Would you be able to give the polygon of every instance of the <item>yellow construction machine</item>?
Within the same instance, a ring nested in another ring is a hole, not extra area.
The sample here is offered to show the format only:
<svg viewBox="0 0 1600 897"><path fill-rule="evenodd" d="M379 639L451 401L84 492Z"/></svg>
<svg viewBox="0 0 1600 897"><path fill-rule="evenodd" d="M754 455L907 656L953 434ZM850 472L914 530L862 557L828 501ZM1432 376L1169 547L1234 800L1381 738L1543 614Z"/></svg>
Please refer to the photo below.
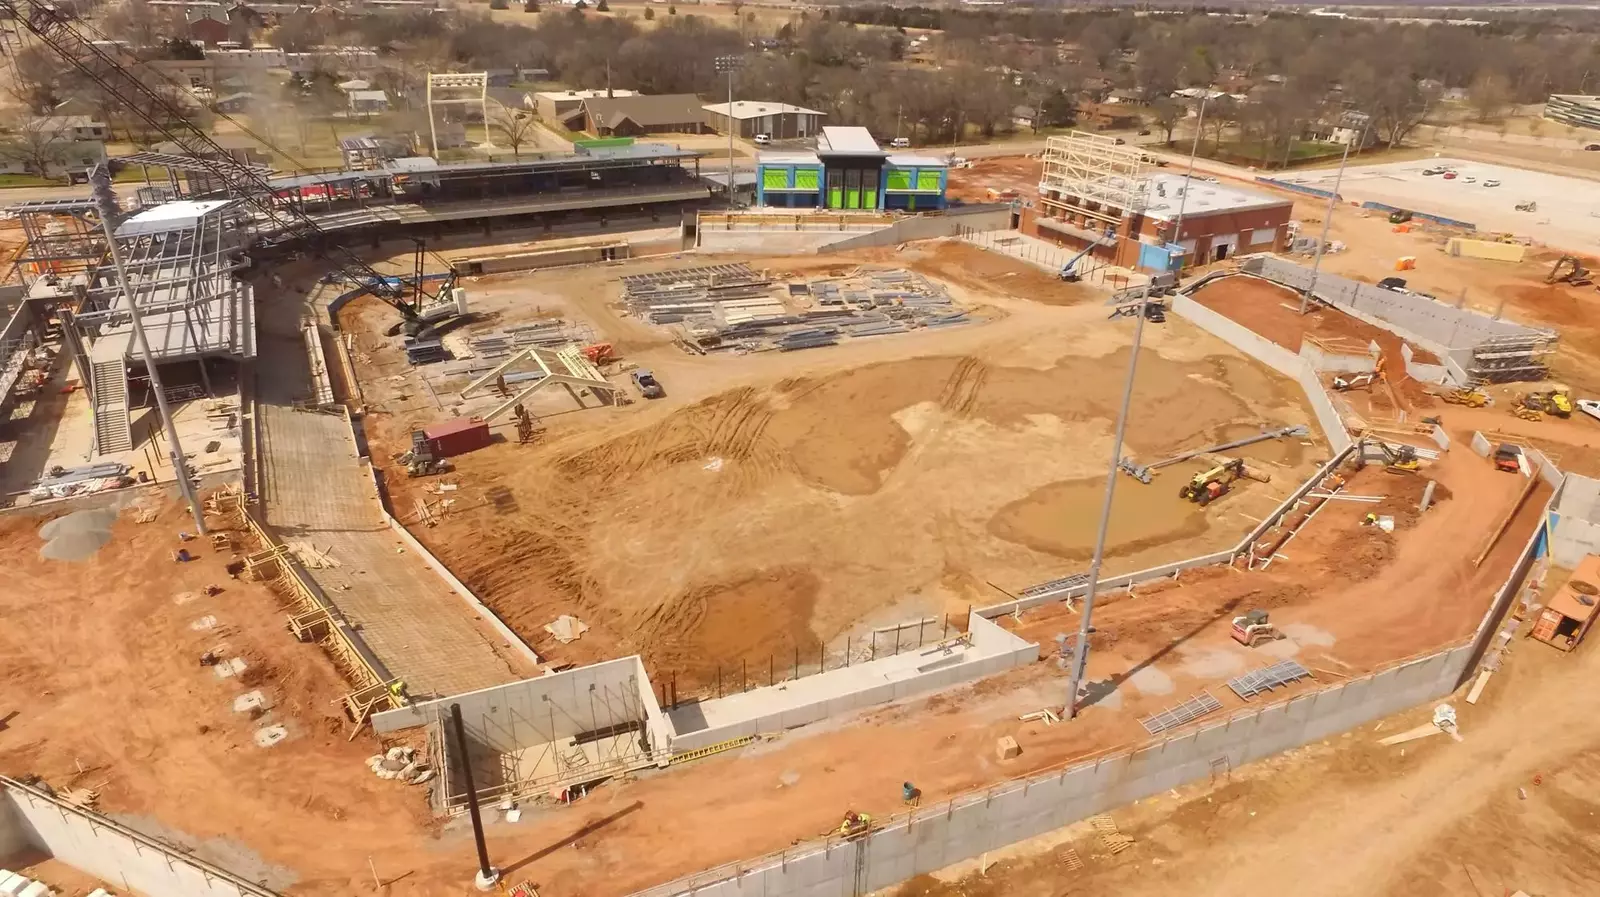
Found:
<svg viewBox="0 0 1600 897"><path fill-rule="evenodd" d="M1420 463L1415 446L1403 445L1392 446L1380 440L1370 440L1367 444L1378 448L1384 457L1386 471L1397 474L1416 473L1420 468Z"/></svg>
<svg viewBox="0 0 1600 897"><path fill-rule="evenodd" d="M1206 471L1197 474L1180 489L1180 497L1185 500L1195 502L1203 507L1231 491L1233 484L1246 473L1244 463L1241 459L1229 459Z"/></svg>
<svg viewBox="0 0 1600 897"><path fill-rule="evenodd" d="M1524 394L1518 396L1512 406L1511 411L1518 418L1530 421L1539 421L1543 419L1544 413L1544 403L1541 394Z"/></svg>
<svg viewBox="0 0 1600 897"><path fill-rule="evenodd" d="M1569 418L1574 410L1574 406L1568 387L1556 383L1549 391L1530 394L1529 398L1537 402L1545 413L1562 418Z"/></svg>
<svg viewBox="0 0 1600 897"><path fill-rule="evenodd" d="M1570 255L1563 255L1555 263L1545 279L1548 284L1565 283L1575 286L1581 286L1593 283L1591 273L1581 262L1578 258Z"/></svg>
<svg viewBox="0 0 1600 897"><path fill-rule="evenodd" d="M1470 388L1461 388L1439 396L1445 403L1450 404L1462 405L1475 408L1483 407L1489 402L1489 396L1485 392Z"/></svg>

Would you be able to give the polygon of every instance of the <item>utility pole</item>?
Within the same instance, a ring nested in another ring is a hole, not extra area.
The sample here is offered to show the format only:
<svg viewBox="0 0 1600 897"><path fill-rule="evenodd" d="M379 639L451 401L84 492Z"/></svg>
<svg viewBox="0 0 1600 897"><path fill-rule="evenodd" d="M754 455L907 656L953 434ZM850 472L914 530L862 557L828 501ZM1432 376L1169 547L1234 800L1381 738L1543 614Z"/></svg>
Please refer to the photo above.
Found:
<svg viewBox="0 0 1600 897"><path fill-rule="evenodd" d="M1092 631L1092 611L1102 564L1113 500L1129 413L1150 288L1147 283L1140 297L1127 377L1115 434L1104 499L1082 607L1080 624L1069 683L1069 693L1062 717L1069 720L1075 718L1088 658L1088 639Z"/></svg>
<svg viewBox="0 0 1600 897"><path fill-rule="evenodd" d="M123 256L115 237L115 229L122 215L113 191L110 171L104 164L93 167L90 176L92 189L102 228L117 275L118 283L126 304L133 332L146 369L150 388L155 394L158 413L165 430L172 463L180 492L188 502L198 535L207 534L203 509L187 464L160 378L157 362L150 348L132 285L127 273Z"/></svg>
<svg viewBox="0 0 1600 897"><path fill-rule="evenodd" d="M478 859L478 869L473 883L478 891L487 892L494 889L502 874L489 860L484 833L479 802L472 774L472 765L461 710L459 703L451 703L450 712L457 751L460 757L463 782L467 798L469 813Z"/></svg>
<svg viewBox="0 0 1600 897"><path fill-rule="evenodd" d="M1178 244L1182 249L1182 225L1187 199L1192 186L1192 181L1203 124L1206 105L1208 101L1211 88L1208 86L1203 94L1185 176L1183 190L1174 224L1173 238L1168 242ZM1180 263L1178 275L1181 279L1184 264ZM1184 257L1187 258L1187 250L1184 250Z"/></svg>
<svg viewBox="0 0 1600 897"><path fill-rule="evenodd" d="M733 141L734 131L737 127L734 111L733 88L735 73L742 64L742 58L732 55L715 57L715 67L717 72L727 74L727 115L728 167L727 197L729 209L734 208L736 196L734 174L734 146Z"/></svg>
<svg viewBox="0 0 1600 897"><path fill-rule="evenodd" d="M1302 293L1299 314L1304 316L1308 311L1310 298L1317 283L1320 266L1324 253L1343 175L1350 154L1351 142L1346 142L1334 185L1329 197L1322 230L1315 256L1309 284L1306 290ZM1365 125L1357 140L1364 141L1366 130Z"/></svg>

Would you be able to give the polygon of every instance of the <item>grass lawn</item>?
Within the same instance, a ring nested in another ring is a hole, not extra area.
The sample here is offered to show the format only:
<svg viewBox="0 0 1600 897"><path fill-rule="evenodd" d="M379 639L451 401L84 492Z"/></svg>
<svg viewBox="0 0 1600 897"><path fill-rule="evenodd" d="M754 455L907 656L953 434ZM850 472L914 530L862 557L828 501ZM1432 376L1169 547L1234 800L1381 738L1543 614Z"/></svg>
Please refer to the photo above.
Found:
<svg viewBox="0 0 1600 897"><path fill-rule="evenodd" d="M66 184L66 179L50 179L24 174L0 174L0 189L18 187L42 187L61 186Z"/></svg>
<svg viewBox="0 0 1600 897"><path fill-rule="evenodd" d="M1202 143L1199 154L1204 157L1231 162L1247 161L1267 168L1284 167L1285 150L1257 141L1229 141L1208 146ZM1315 141L1294 141L1289 147L1287 156L1289 166L1327 160L1337 161L1344 151L1343 144Z"/></svg>

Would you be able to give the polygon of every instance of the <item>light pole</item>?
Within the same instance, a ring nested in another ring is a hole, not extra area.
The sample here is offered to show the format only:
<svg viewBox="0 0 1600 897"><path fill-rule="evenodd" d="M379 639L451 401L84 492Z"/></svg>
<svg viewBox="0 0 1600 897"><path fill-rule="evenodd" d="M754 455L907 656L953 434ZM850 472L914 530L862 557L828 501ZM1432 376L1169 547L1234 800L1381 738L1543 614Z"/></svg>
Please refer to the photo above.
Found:
<svg viewBox="0 0 1600 897"><path fill-rule="evenodd" d="M197 495L160 379L158 367L149 345L136 299L114 231L121 212L112 189L111 174L106 166L97 164L91 172L92 189L102 227L142 358L144 362L150 386L155 395L159 416L165 429L174 470L180 492L188 502L198 534L203 535L207 533L202 506Z"/></svg>
<svg viewBox="0 0 1600 897"><path fill-rule="evenodd" d="M1308 286L1301 296L1299 314L1304 315L1308 312L1310 298L1317 283L1320 266L1328 237L1342 179L1350 153L1351 141L1346 141L1334 186L1329 196L1327 208ZM1365 124L1357 140L1364 141L1366 130Z"/></svg>
<svg viewBox="0 0 1600 897"><path fill-rule="evenodd" d="M1209 86L1203 94L1197 118L1197 122L1180 202L1174 224L1172 243L1176 243L1182 248L1181 228L1188 195L1192 186L1192 176L1194 171L1200 137L1203 127L1205 111L1211 90ZM1181 261L1178 274L1181 279L1183 265ZM1184 250L1184 257L1187 258L1187 250Z"/></svg>
<svg viewBox="0 0 1600 897"><path fill-rule="evenodd" d="M727 74L727 108L728 172L727 197L730 210L735 204L734 160L733 137L736 128L733 104L733 92L734 74L742 64L742 58L733 54L715 57L715 67L717 72Z"/></svg>
<svg viewBox="0 0 1600 897"><path fill-rule="evenodd" d="M1115 488L1130 407L1150 288L1147 283L1139 299L1136 324L1125 387L1116 428L1104 499L1082 607L1080 625L1069 683L1069 693L1063 716L1067 719L1075 718L1088 657L1088 638L1092 630L1092 611L1105 547Z"/></svg>

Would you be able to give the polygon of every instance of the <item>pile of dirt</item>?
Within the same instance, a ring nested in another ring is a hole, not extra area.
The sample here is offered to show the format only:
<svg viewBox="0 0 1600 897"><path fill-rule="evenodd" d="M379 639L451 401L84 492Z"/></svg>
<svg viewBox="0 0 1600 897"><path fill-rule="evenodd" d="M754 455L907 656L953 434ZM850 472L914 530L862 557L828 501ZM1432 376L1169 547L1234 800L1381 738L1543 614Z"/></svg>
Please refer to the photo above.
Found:
<svg viewBox="0 0 1600 897"><path fill-rule="evenodd" d="M1394 559L1397 552L1397 541L1393 535L1375 526L1364 526L1343 531L1329 548L1324 563L1330 574L1352 582L1360 582L1375 577L1382 567Z"/></svg>
<svg viewBox="0 0 1600 897"><path fill-rule="evenodd" d="M1076 305L1100 300L1103 295L1084 285L1067 283L1031 264L998 252L990 252L967 243L949 242L937 245L931 257L914 261L911 266L916 271L961 285L982 293L997 293L1046 305Z"/></svg>
<svg viewBox="0 0 1600 897"><path fill-rule="evenodd" d="M1404 477L1389 493L1387 497L1373 506L1372 513L1393 518L1395 529L1399 531L1411 529L1422 519L1422 513L1418 509L1422 495L1430 481L1436 483L1431 501L1436 505L1451 498L1451 491L1441 483L1422 477Z"/></svg>

